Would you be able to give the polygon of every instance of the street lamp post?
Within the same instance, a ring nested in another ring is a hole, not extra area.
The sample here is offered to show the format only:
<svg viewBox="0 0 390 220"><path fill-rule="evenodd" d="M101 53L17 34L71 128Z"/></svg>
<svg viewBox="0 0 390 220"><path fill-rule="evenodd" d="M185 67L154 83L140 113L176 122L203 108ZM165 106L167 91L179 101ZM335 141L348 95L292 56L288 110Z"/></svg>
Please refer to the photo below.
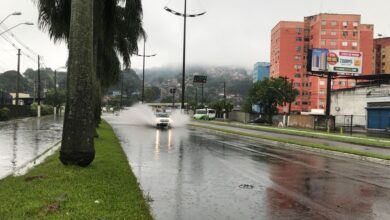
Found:
<svg viewBox="0 0 390 220"><path fill-rule="evenodd" d="M8 15L2 20L0 21L0 25L11 16L13 16L13 15L17 16L23 14L20 12L16 12L12 13Z"/></svg>
<svg viewBox="0 0 390 220"><path fill-rule="evenodd" d="M146 55L146 40L144 36L143 54L135 54L135 55L143 57L143 66L142 83L142 89L141 102L144 103L144 95L145 79L145 63L146 57L153 57L157 55L157 54Z"/></svg>
<svg viewBox="0 0 390 220"><path fill-rule="evenodd" d="M56 105L58 100L57 95L57 70L62 69L66 69L66 67L62 66L63 67L59 67L54 70L54 86L55 94L55 98L54 102L55 101L54 105ZM58 107L54 106L54 115L58 114L57 113L57 108Z"/></svg>
<svg viewBox="0 0 390 220"><path fill-rule="evenodd" d="M0 36L5 33L21 25L34 25L34 23L30 22L22 22L24 23L19 23L19 24L12 26L14 27L9 28L4 31L0 33Z"/></svg>
<svg viewBox="0 0 390 220"><path fill-rule="evenodd" d="M197 17L206 14L206 12L204 12L197 14L187 14L187 0L185 0L184 3L184 14L179 12L177 12L171 9L166 6L163 8L167 11L175 15L179 16L184 17L184 27L183 46L183 58L182 77L182 90L181 105L181 109L184 109L185 88L185 72L186 52L186 33L187 21L187 17Z"/></svg>

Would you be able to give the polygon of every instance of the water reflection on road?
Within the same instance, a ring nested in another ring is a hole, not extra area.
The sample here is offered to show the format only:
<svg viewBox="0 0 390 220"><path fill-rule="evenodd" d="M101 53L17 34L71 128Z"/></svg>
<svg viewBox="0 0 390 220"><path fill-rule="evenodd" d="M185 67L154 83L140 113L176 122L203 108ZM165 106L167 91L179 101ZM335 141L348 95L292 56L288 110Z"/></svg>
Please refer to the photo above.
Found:
<svg viewBox="0 0 390 220"><path fill-rule="evenodd" d="M129 125L124 117L105 117L112 124L128 157L131 166L146 195L148 194L154 200L151 204L156 219L390 219L390 171L388 167L346 159L334 159L315 154L285 150L253 142L207 132L187 129L186 127L159 130L149 126L137 125Z"/></svg>
<svg viewBox="0 0 390 220"><path fill-rule="evenodd" d="M28 118L8 121L6 122L0 122L0 179L17 168L36 157L51 147L61 139L62 131L62 117L48 116L40 118Z"/></svg>

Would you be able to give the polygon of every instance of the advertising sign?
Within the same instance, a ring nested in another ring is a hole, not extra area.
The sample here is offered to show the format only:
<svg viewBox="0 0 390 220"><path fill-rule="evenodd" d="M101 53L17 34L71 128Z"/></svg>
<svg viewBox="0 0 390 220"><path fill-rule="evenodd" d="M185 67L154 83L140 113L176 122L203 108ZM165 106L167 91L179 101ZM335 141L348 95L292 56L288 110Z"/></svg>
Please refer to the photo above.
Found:
<svg viewBox="0 0 390 220"><path fill-rule="evenodd" d="M350 73L361 74L362 72L362 58L363 54L362 52L346 51L334 50L330 50L327 57L328 67L328 72L346 73Z"/></svg>
<svg viewBox="0 0 390 220"><path fill-rule="evenodd" d="M312 52L312 66L311 71L313 71L322 72L327 71L327 58L329 50L327 49L313 49Z"/></svg>
<svg viewBox="0 0 390 220"><path fill-rule="evenodd" d="M317 72L330 72L341 73L358 74L362 74L362 62L363 54L362 52L350 51L333 50L325 49L312 49L308 57L308 71Z"/></svg>

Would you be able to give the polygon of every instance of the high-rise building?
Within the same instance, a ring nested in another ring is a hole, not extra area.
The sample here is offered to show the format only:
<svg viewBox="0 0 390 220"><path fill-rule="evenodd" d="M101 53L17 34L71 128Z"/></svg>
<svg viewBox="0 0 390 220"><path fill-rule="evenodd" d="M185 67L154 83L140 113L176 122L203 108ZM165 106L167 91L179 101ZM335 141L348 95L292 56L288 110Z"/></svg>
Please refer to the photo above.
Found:
<svg viewBox="0 0 390 220"><path fill-rule="evenodd" d="M385 74L390 74L390 37L385 37L387 38L379 38L374 40L375 58L375 73L378 74L382 74L387 73Z"/></svg>
<svg viewBox="0 0 390 220"><path fill-rule="evenodd" d="M254 65L253 78L253 82L256 82L264 79L269 77L270 67L270 63L266 62L258 62Z"/></svg>
<svg viewBox="0 0 390 220"><path fill-rule="evenodd" d="M271 58L270 76L274 78L282 77L286 77L293 83L293 87L299 91L299 95L292 105L291 110L296 112L309 111L313 109L326 109L326 78L320 78L307 75L306 68L307 51L312 48L324 48L337 50L356 51L363 52L363 74L373 74L373 25L361 24L361 15L337 14L319 14L313 16L305 17L303 22L297 21L281 21L272 29L271 36ZM332 84L332 89L347 88L355 85L354 80L334 80ZM322 57L317 57L319 62Z"/></svg>

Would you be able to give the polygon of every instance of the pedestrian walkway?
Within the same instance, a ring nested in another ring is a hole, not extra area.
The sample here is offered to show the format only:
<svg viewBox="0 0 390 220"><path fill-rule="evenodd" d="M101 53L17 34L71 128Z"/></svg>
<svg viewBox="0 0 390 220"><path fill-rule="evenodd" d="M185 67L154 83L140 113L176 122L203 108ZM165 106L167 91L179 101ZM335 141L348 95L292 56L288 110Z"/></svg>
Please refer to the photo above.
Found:
<svg viewBox="0 0 390 220"><path fill-rule="evenodd" d="M4 122L0 122L0 179L1 179L17 170L19 168L40 155L60 141L62 136L62 124L63 118L58 116L51 115L40 118L28 118L12 120Z"/></svg>
<svg viewBox="0 0 390 220"><path fill-rule="evenodd" d="M309 137L290 134L285 134L269 131L263 131L247 128L235 127L227 123L207 123L203 122L193 121L192 123L196 125L206 125L209 127L224 129L251 134L258 135L262 135L269 136L291 140L296 140L314 143L322 144L322 145L338 147L354 149L357 150L370 152L378 154L390 156L390 144L389 148L383 147L375 147L362 145L358 144L347 143L340 141L338 141L327 139L325 135L323 138L317 137Z"/></svg>

